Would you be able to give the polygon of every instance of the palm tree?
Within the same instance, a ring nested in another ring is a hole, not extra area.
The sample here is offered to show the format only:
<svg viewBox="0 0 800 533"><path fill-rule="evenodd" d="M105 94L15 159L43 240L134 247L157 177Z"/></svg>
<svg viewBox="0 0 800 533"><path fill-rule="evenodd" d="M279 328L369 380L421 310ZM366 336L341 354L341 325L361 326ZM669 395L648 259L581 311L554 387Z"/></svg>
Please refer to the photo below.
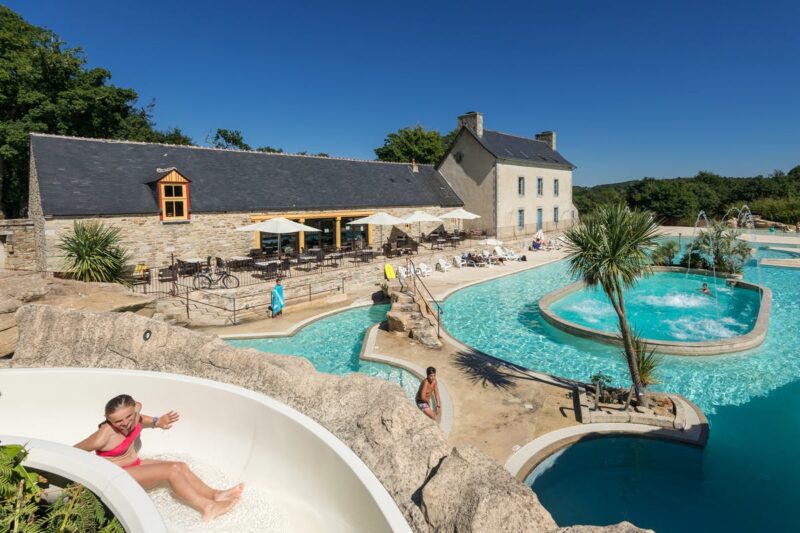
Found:
<svg viewBox="0 0 800 533"><path fill-rule="evenodd" d="M651 254L651 258L654 265L661 266L672 266L675 258L680 250L678 242L674 240L669 240L658 245Z"/></svg>
<svg viewBox="0 0 800 533"><path fill-rule="evenodd" d="M638 367L638 359L627 317L623 291L634 286L640 278L650 274L651 263L647 250L657 245L656 240L659 236L658 227L650 213L627 208L623 202L601 206L584 218L565 233L567 244L570 274L583 279L587 286L594 287L600 286L609 299L618 317L622 343L638 403L642 405L644 390Z"/></svg>
<svg viewBox="0 0 800 533"><path fill-rule="evenodd" d="M712 226L705 231L701 232L695 241L694 246L699 252L707 256L716 268L725 272L740 273L744 264L751 254L752 250L747 242L738 239L739 231L719 222L714 222Z"/></svg>

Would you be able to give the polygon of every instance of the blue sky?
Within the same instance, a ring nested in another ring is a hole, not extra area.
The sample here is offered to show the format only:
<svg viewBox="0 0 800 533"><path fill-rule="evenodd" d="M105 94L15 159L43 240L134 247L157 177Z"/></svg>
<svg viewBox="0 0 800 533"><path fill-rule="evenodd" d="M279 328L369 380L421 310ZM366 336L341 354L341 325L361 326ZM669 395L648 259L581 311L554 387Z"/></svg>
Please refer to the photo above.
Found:
<svg viewBox="0 0 800 533"><path fill-rule="evenodd" d="M278 146L290 151L326 152L336 156L372 159L387 133L416 124L446 132L454 127L457 115L470 110L483 111L485 128L526 136L550 129L557 131L559 151L577 165L575 184L586 185L648 176L665 177L692 175L701 169L738 177L789 169L800 162L800 1L722 1L610 0L546 2L469 1L339 2L171 1L111 2L107 1L19 0L4 2L31 23L52 29L70 45L84 47L91 66L103 66L113 73L112 83L137 90L143 103L155 98L158 127L179 126L199 144L218 127L241 130L249 144Z"/></svg>

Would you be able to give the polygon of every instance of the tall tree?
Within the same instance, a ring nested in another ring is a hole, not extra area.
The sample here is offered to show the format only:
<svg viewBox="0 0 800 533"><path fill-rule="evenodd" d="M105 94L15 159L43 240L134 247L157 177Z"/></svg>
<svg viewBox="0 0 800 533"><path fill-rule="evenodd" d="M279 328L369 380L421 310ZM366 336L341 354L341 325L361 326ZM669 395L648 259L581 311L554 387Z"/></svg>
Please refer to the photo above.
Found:
<svg viewBox="0 0 800 533"><path fill-rule="evenodd" d="M657 245L658 227L650 213L638 210L631 210L622 202L602 206L582 219L565 233L570 274L581 278L589 287L601 287L617 314L623 347L639 405L643 402L644 389L639 370L639 359L625 306L624 291L634 286L640 278L650 273L651 265L647 250Z"/></svg>
<svg viewBox="0 0 800 533"><path fill-rule="evenodd" d="M131 89L121 88L110 84L111 72L101 68L86 69L86 58L80 48L70 48L53 32L29 24L9 8L0 5L0 164L0 205L6 216L20 216L27 202L29 158L29 133L34 132L93 137L188 144L192 141L176 128L165 132L156 132L152 119L152 105L137 108L137 93Z"/></svg>
<svg viewBox="0 0 800 533"><path fill-rule="evenodd" d="M394 133L388 134L382 146L374 150L379 161L408 162L415 159L417 163L429 164L435 164L444 156L446 149L442 136L438 131L433 130L429 131L418 125L412 128L403 128Z"/></svg>
<svg viewBox="0 0 800 533"><path fill-rule="evenodd" d="M240 130L217 129L215 134L211 141L211 145L216 148L243 150L252 150L252 147L247 143L246 143Z"/></svg>

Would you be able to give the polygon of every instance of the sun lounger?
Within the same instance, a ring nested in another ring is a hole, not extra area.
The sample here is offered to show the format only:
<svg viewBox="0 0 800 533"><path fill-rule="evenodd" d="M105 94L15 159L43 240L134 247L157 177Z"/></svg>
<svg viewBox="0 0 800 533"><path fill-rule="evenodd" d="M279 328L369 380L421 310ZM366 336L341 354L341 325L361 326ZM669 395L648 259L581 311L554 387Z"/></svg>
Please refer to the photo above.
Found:
<svg viewBox="0 0 800 533"><path fill-rule="evenodd" d="M433 271L426 263L420 263L418 267L417 268L417 274L420 276L425 277L429 277L430 275Z"/></svg>

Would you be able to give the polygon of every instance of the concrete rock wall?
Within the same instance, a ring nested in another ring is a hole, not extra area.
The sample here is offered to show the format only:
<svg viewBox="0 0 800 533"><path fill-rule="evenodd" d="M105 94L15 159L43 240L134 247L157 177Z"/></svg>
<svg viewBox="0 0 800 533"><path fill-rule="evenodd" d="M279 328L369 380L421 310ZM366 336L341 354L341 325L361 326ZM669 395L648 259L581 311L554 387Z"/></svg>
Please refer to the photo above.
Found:
<svg viewBox="0 0 800 533"><path fill-rule="evenodd" d="M534 493L519 483L499 465L476 450L469 448L451 449L439 428L412 405L398 386L379 379L357 374L342 377L316 372L307 360L296 357L269 355L255 350L233 348L218 338L128 313L96 313L65 309L55 306L25 305L15 315L20 328L17 351L10 360L0 361L0 367L91 367L124 368L185 374L241 386L263 393L283 402L315 419L348 445L376 475L393 497L416 532L448 532L551 531L557 527L549 513L542 507ZM146 342L142 334L149 329L153 335Z"/></svg>

